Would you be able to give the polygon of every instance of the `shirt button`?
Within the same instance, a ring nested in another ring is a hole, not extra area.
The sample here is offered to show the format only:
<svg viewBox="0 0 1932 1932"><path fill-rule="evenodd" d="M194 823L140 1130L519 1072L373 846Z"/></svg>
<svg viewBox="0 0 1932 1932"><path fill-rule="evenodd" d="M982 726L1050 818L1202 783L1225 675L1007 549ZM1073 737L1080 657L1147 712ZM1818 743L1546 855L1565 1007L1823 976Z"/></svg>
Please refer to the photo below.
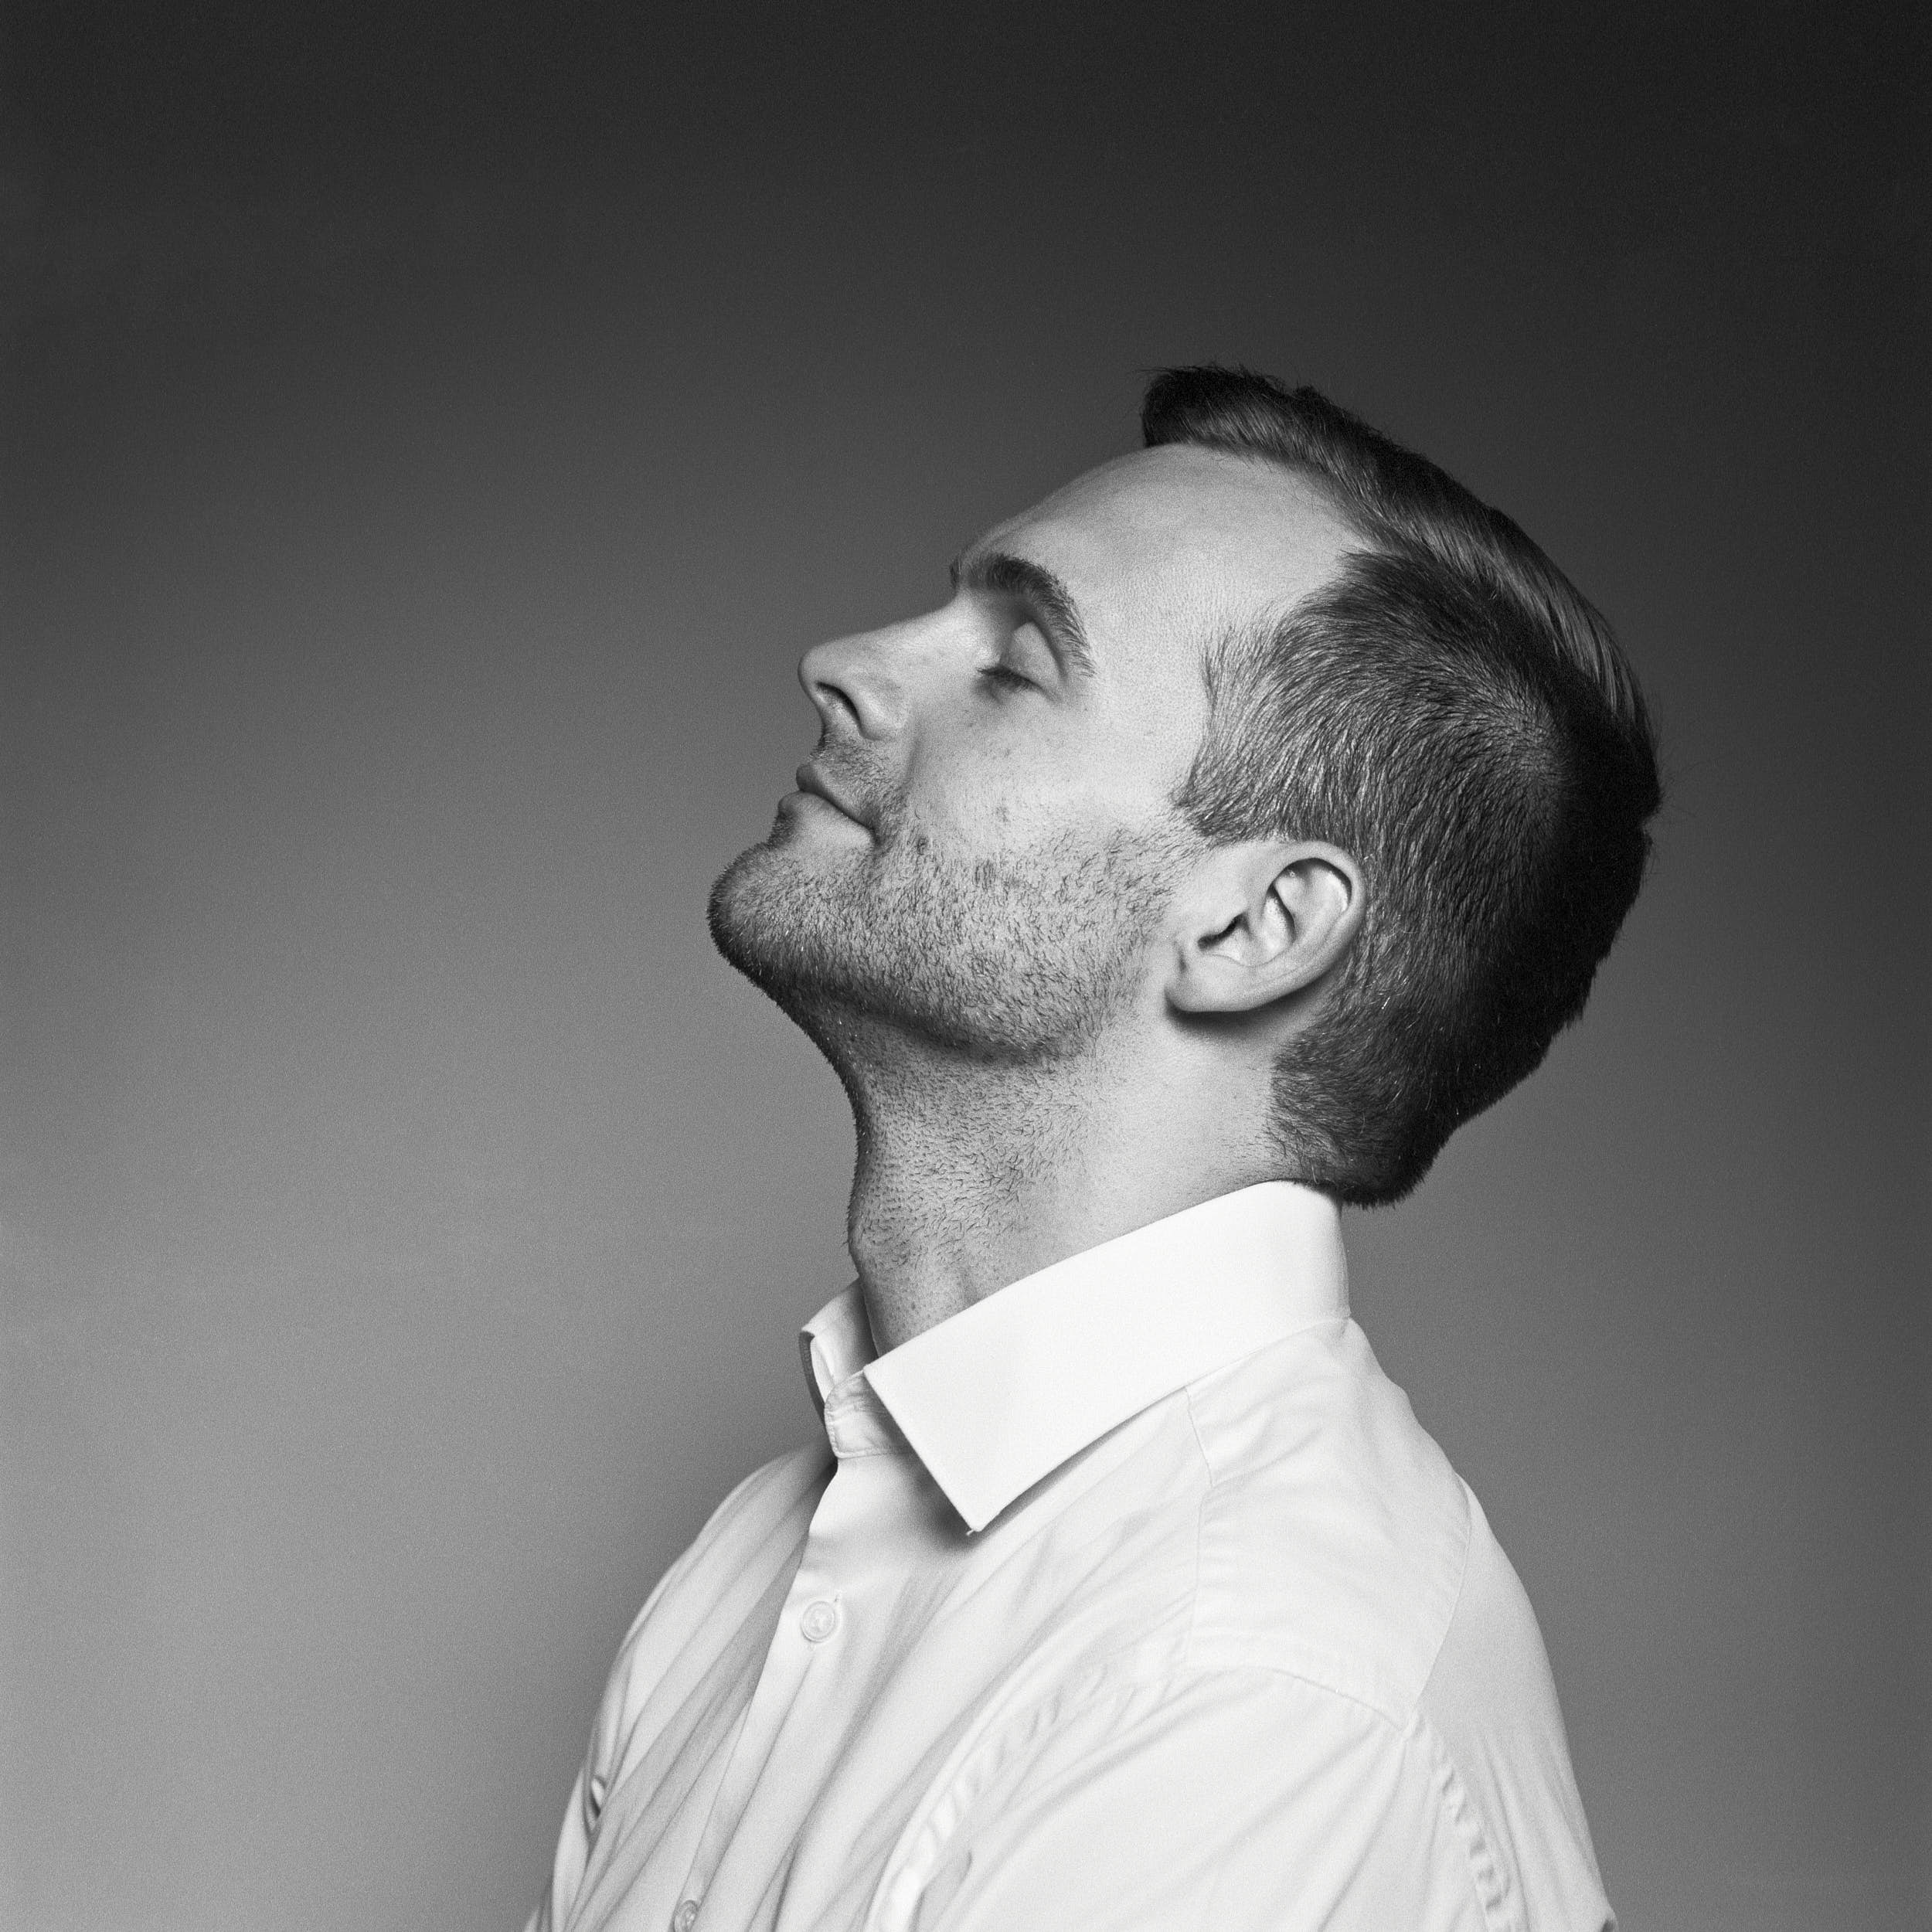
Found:
<svg viewBox="0 0 1932 1932"><path fill-rule="evenodd" d="M818 1600L809 1604L801 1613L799 1628L808 1641L815 1644L822 1643L833 1634L838 1624L839 1615L836 1605L829 1600Z"/></svg>
<svg viewBox="0 0 1932 1932"><path fill-rule="evenodd" d="M672 1921L673 1932L690 1932L699 1915L699 1904L696 1899L686 1899L679 1904L674 1913Z"/></svg>

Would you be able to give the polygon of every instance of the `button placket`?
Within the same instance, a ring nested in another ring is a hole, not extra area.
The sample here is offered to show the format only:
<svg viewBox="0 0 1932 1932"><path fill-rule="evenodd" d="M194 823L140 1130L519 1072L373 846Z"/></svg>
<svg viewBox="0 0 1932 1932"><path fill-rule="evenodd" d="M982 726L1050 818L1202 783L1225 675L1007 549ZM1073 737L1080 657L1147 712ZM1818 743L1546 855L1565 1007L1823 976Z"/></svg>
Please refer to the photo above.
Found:
<svg viewBox="0 0 1932 1932"><path fill-rule="evenodd" d="M723 1771L683 1883L683 1896L670 1916L667 1932L693 1932L759 1776L811 1671L818 1647L838 1631L842 1620L836 1584L842 1548L852 1533L856 1499L849 1466L835 1471L815 1509L799 1565L781 1605L764 1664L727 1750Z"/></svg>
<svg viewBox="0 0 1932 1932"><path fill-rule="evenodd" d="M876 1403L842 1403L835 1399L828 1406L843 1446L813 1512L798 1563L784 1589L764 1662L730 1741L699 1836L674 1898L681 1901L660 1924L662 1932L695 1932L719 1910L733 1917L740 1901L719 1889L728 1854L767 1764L788 1724L810 1731L815 1712L835 1708L853 1654L841 1655L857 1638L844 1628L845 1609L866 1603L866 1584L904 1527L897 1522L906 1507L910 1455L870 1423L870 1417L884 1413ZM857 1440L846 1437L847 1420L865 1425ZM692 1917L681 1923L676 1914L688 1906Z"/></svg>

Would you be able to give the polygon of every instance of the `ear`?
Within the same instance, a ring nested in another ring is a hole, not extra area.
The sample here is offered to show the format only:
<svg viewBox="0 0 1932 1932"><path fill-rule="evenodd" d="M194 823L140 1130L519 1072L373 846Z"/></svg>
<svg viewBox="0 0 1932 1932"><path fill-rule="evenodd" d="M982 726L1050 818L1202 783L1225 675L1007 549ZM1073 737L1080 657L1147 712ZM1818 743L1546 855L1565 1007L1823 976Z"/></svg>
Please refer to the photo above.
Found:
<svg viewBox="0 0 1932 1932"><path fill-rule="evenodd" d="M1197 1014L1253 1011L1314 985L1344 957L1359 930L1367 902L1361 869L1349 855L1324 842L1253 841L1216 849L1181 896L1167 995L1175 1009Z"/></svg>

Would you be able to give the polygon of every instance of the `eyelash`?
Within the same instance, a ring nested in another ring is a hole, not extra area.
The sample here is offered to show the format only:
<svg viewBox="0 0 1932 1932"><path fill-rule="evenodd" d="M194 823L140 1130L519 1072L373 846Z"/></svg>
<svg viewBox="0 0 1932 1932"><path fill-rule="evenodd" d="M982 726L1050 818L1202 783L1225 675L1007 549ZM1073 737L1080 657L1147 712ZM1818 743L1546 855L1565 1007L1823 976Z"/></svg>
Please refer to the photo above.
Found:
<svg viewBox="0 0 1932 1932"><path fill-rule="evenodd" d="M978 675L984 679L1003 689L1015 690L1038 689L1032 681L1001 662L981 668Z"/></svg>

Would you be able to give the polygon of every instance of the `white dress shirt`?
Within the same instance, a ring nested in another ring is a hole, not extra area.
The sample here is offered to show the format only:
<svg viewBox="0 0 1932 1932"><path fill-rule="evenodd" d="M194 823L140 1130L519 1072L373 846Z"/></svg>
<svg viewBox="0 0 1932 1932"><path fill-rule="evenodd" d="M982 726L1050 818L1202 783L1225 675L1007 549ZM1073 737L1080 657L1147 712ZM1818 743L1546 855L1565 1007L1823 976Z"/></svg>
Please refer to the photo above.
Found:
<svg viewBox="0 0 1932 1932"><path fill-rule="evenodd" d="M567 1811L536 1932L1598 1932L1611 1923L1570 1769L1557 1702L1532 1612L1481 1511L1349 1321L1338 1214L1322 1196L1274 1182L1213 1200L1044 1269L879 1356L855 1287L821 1310L801 1338L825 1440L763 1468L736 1489L651 1596L618 1654Z"/></svg>

